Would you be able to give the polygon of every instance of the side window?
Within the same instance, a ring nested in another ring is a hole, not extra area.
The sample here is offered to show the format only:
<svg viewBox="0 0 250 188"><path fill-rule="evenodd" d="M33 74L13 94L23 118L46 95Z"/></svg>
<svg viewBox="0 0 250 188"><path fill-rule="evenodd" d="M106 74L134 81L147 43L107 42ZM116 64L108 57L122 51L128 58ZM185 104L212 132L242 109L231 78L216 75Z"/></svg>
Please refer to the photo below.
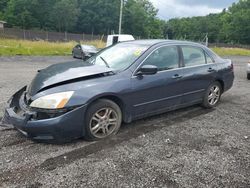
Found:
<svg viewBox="0 0 250 188"><path fill-rule="evenodd" d="M206 53L205 52L207 63L208 64L214 63L214 62L210 56Z"/></svg>
<svg viewBox="0 0 250 188"><path fill-rule="evenodd" d="M186 67L200 65L206 64L205 54L203 50L200 48L188 46L182 46L182 50L184 59L184 62Z"/></svg>
<svg viewBox="0 0 250 188"><path fill-rule="evenodd" d="M156 50L144 61L143 65L153 65L157 66L159 71L171 69L178 68L179 66L179 59L178 48L175 46L165 46L167 47L162 47Z"/></svg>

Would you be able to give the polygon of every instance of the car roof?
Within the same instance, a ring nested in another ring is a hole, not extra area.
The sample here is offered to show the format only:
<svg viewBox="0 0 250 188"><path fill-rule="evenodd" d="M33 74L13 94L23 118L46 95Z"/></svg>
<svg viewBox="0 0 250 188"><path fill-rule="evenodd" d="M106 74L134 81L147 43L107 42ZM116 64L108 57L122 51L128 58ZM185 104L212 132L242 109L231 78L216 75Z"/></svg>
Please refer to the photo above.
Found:
<svg viewBox="0 0 250 188"><path fill-rule="evenodd" d="M159 44L174 44L189 45L204 46L202 45L201 44L188 41L171 40L159 39L148 39L146 40L137 40L122 42L124 43L131 44L135 44L142 45L151 46Z"/></svg>

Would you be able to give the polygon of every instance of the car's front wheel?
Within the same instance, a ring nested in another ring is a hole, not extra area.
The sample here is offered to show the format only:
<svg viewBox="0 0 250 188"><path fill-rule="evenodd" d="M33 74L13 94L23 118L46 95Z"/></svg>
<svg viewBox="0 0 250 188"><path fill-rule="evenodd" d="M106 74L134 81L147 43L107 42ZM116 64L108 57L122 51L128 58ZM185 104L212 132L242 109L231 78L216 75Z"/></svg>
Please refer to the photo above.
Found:
<svg viewBox="0 0 250 188"><path fill-rule="evenodd" d="M85 129L85 138L88 140L97 140L102 139L108 137L117 133L121 125L122 119L122 113L120 108L117 104L112 101L105 99L100 99L92 104L88 109L86 114Z"/></svg>
<svg viewBox="0 0 250 188"><path fill-rule="evenodd" d="M211 84L210 84L207 90L206 91L203 101L203 106L206 108L212 108L216 106L219 102L221 97L222 92L222 88L220 83L219 82L215 82Z"/></svg>
<svg viewBox="0 0 250 188"><path fill-rule="evenodd" d="M247 79L250 80L250 73L247 74Z"/></svg>

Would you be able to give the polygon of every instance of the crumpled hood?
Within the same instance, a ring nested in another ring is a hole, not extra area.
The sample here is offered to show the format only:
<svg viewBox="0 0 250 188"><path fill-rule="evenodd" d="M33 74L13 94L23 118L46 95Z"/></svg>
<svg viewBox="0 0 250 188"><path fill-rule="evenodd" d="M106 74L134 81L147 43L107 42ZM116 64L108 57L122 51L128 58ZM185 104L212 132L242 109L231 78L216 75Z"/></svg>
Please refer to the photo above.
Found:
<svg viewBox="0 0 250 188"><path fill-rule="evenodd" d="M48 68L39 71L33 80L28 89L28 93L30 96L34 96L36 94L40 91L54 85L63 84L69 81L73 81L76 79L87 79L96 75L101 75L99 74L111 72L113 70L104 66L97 65L85 63L81 61L78 62L72 62L56 64L48 67Z"/></svg>

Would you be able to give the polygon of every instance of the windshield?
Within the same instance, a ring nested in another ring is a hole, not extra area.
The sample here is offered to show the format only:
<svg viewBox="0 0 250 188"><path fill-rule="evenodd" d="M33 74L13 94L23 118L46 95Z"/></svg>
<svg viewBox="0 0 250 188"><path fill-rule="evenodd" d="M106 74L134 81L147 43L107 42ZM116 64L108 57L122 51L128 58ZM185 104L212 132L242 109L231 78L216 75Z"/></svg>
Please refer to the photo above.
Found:
<svg viewBox="0 0 250 188"><path fill-rule="evenodd" d="M100 65L109 67L117 71L121 71L124 70L134 63L134 62L141 54L147 50L148 46L144 45L136 44L123 43L119 43L100 52L88 60L87 61L88 63Z"/></svg>

